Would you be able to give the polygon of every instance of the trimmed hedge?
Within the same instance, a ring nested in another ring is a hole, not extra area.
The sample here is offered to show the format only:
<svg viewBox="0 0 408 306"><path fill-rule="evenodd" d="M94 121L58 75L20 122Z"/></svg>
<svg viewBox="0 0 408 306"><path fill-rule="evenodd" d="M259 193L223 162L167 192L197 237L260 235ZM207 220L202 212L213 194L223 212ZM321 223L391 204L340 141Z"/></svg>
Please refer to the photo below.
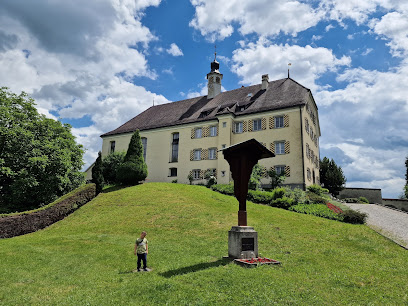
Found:
<svg viewBox="0 0 408 306"><path fill-rule="evenodd" d="M336 220L343 221L343 216L334 212L330 209L324 204L299 204L289 208L290 211L292 211L300 213L308 214L333 220Z"/></svg>
<svg viewBox="0 0 408 306"><path fill-rule="evenodd" d="M211 190L216 191L223 194L230 195L234 195L234 186L229 184L215 184L210 187Z"/></svg>
<svg viewBox="0 0 408 306"><path fill-rule="evenodd" d="M96 195L96 184L88 184L78 188L60 198L51 204L35 210L18 213L0 215L0 238L9 238L37 231L46 227L64 218L86 203L93 199Z"/></svg>

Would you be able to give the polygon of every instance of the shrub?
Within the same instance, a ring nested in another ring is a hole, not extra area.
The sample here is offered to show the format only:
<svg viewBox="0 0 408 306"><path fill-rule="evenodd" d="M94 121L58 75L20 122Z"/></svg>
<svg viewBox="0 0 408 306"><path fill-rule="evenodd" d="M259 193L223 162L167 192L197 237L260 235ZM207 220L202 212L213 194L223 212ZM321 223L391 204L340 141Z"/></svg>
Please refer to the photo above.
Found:
<svg viewBox="0 0 408 306"><path fill-rule="evenodd" d="M359 201L360 203L364 203L369 204L369 200L367 198L363 197L359 197Z"/></svg>
<svg viewBox="0 0 408 306"><path fill-rule="evenodd" d="M95 183L96 187L96 194L99 194L102 190L104 186L104 179L103 174L102 161L101 152L98 152L98 156L92 169L92 183Z"/></svg>
<svg viewBox="0 0 408 306"><path fill-rule="evenodd" d="M305 203L310 204L324 204L328 201L326 199L312 192L308 191L306 195L307 199Z"/></svg>
<svg viewBox="0 0 408 306"><path fill-rule="evenodd" d="M281 187L286 178L285 175L285 173L283 172L279 174L276 173L275 169L271 168L267 173L271 180L270 181L271 185L271 189L274 189L278 187Z"/></svg>
<svg viewBox="0 0 408 306"><path fill-rule="evenodd" d="M139 134L139 130L136 130L131 139L129 145L127 152L125 156L124 161L118 169L117 173L117 177L119 181L123 184L128 185L133 185L137 184L145 179L148 175L147 166L143 158L143 148Z"/></svg>
<svg viewBox="0 0 408 306"><path fill-rule="evenodd" d="M343 200L347 203L359 203L359 199L357 198L346 198Z"/></svg>
<svg viewBox="0 0 408 306"><path fill-rule="evenodd" d="M367 216L365 213L363 213L356 211L351 210L347 210L340 214L342 216L343 220L343 222L354 224L364 224L366 220Z"/></svg>
<svg viewBox="0 0 408 306"><path fill-rule="evenodd" d="M261 182L260 182L262 175L262 169L259 164L257 164L253 167L250 179L248 183L248 188L251 190L259 190L261 186Z"/></svg>
<svg viewBox="0 0 408 306"><path fill-rule="evenodd" d="M211 188L213 190L219 192L223 194L230 195L234 195L234 188L233 184L214 184L216 185L212 185Z"/></svg>
<svg viewBox="0 0 408 306"><path fill-rule="evenodd" d="M124 161L124 159L126 152L122 151L123 152L115 152L111 153L102 160L102 170L104 181L109 184L114 184L119 182L117 178L117 173L118 169L120 166Z"/></svg>
<svg viewBox="0 0 408 306"><path fill-rule="evenodd" d="M261 191L253 190L249 190L248 193L247 199L255 203L268 204L273 200L274 200L272 192Z"/></svg>
<svg viewBox="0 0 408 306"><path fill-rule="evenodd" d="M343 216L334 212L325 205L323 204L299 204L293 206L289 208L290 211L294 211L300 213L308 214L312 215L329 219L342 221L343 220Z"/></svg>
<svg viewBox="0 0 408 306"><path fill-rule="evenodd" d="M208 170L205 171L204 178L205 178L207 182L206 181L206 185L209 189L213 184L214 186L217 182L217 180L212 171L208 169Z"/></svg>
<svg viewBox="0 0 408 306"><path fill-rule="evenodd" d="M283 196L283 197L272 200L270 203L271 206L274 207L286 209L290 208L293 204L294 206L294 200L285 196Z"/></svg>
<svg viewBox="0 0 408 306"><path fill-rule="evenodd" d="M307 187L307 190L311 192L320 196L324 194L324 193L328 193L329 191L328 189L324 188L319 185L315 184L312 185Z"/></svg>
<svg viewBox="0 0 408 306"><path fill-rule="evenodd" d="M194 177L192 173L190 172L187 177L187 178L189 181L189 182L191 186L194 179Z"/></svg>
<svg viewBox="0 0 408 306"><path fill-rule="evenodd" d="M306 194L302 189L298 188L293 189L289 188L286 188L285 196L286 196L294 200L294 204L305 203L306 201Z"/></svg>
<svg viewBox="0 0 408 306"><path fill-rule="evenodd" d="M177 183L178 181L179 180L175 179L170 182L172 183Z"/></svg>
<svg viewBox="0 0 408 306"><path fill-rule="evenodd" d="M285 194L286 193L286 189L283 187L278 187L280 188L276 188L271 192L272 194L272 199L275 200L279 198L282 198Z"/></svg>

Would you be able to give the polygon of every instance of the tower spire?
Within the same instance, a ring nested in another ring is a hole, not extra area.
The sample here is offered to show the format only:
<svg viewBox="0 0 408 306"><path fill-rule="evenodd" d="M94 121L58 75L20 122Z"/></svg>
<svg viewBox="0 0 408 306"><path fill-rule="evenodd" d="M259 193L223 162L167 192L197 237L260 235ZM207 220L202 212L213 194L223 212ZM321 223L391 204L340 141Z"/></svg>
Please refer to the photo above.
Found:
<svg viewBox="0 0 408 306"><path fill-rule="evenodd" d="M214 61L216 61L216 53L217 55L216 48L216 44L214 44L215 51L214 54Z"/></svg>
<svg viewBox="0 0 408 306"><path fill-rule="evenodd" d="M288 63L288 78L290 78L290 69L291 63Z"/></svg>

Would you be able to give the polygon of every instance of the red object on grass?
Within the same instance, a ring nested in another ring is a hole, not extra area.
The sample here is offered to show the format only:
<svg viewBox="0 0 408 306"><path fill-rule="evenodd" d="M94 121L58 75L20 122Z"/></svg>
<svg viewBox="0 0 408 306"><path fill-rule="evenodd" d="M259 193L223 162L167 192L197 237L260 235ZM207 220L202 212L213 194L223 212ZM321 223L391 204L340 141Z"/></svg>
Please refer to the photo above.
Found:
<svg viewBox="0 0 408 306"><path fill-rule="evenodd" d="M343 213L343 211L338 207L328 202L327 204L326 204L329 209L336 213Z"/></svg>

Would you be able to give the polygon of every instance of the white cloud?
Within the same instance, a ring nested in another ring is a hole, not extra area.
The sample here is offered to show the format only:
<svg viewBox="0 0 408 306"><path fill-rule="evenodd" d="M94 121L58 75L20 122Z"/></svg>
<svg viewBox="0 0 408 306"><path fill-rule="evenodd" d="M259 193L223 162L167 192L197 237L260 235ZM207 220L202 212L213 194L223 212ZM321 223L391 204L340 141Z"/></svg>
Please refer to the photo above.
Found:
<svg viewBox="0 0 408 306"><path fill-rule="evenodd" d="M282 1L254 0L249 1L229 0L219 1L221 0L191 0L192 5L195 7L195 15L189 24L200 32L204 36L213 41L217 39L223 40L234 32L234 23L239 23L239 32L244 35L255 33L261 36L267 36L276 35L282 32L288 34L295 36L297 33L307 29L317 24L323 14L316 11L309 5L298 1L292 1L286 0Z"/></svg>
<svg viewBox="0 0 408 306"><path fill-rule="evenodd" d="M322 36L320 35L313 35L312 37L312 41L317 41L322 39Z"/></svg>
<svg viewBox="0 0 408 306"><path fill-rule="evenodd" d="M391 7L388 0L322 0L320 3L320 10L325 12L329 19L338 21L342 25L343 20L348 19L354 20L358 25L365 23L368 19L370 14L374 13L379 5L387 8ZM327 32L327 26L326 29Z"/></svg>
<svg viewBox="0 0 408 306"><path fill-rule="evenodd" d="M375 19L371 21L370 25L374 32L382 37L387 40L391 40L386 44L391 48L391 53L395 56L402 56L408 54L408 19L407 14L398 12L392 12L383 16L381 20Z"/></svg>
<svg viewBox="0 0 408 306"><path fill-rule="evenodd" d="M166 99L129 82L135 76L156 79L156 73L150 69L143 53L149 42L157 39L141 22L143 10L149 6L157 6L161 0L145 0L141 1L117 0L53 2L42 0L22 4L18 1L6 0L0 4L0 36L3 41L0 45L0 81L3 86L7 86L14 92L26 91L36 100L37 108L48 116L53 118L52 112L63 118L80 118L84 116L90 117L94 123L90 126L72 130L78 139L88 150L85 156L86 168L96 157L96 153L101 147L100 135L116 127L150 106L154 98L156 104L165 103Z"/></svg>
<svg viewBox="0 0 408 306"><path fill-rule="evenodd" d="M245 48L237 49L233 52L232 63L233 61L232 70L242 79L241 83L246 84L257 84L261 82L261 75L268 73L271 80L283 78L287 76L287 64L291 62L291 77L305 86L313 90L318 87L314 81L327 71L334 71L341 66L348 66L350 63L350 58L344 56L339 59L333 55L331 50L324 48L314 48L310 46L305 47L284 45L274 45L267 41L263 40L256 43L249 43Z"/></svg>
<svg viewBox="0 0 408 306"><path fill-rule="evenodd" d="M330 31L331 29L336 28L331 24L330 24L326 26L325 29L326 32Z"/></svg>
<svg viewBox="0 0 408 306"><path fill-rule="evenodd" d="M183 53L181 49L174 43L173 42L170 46L170 48L166 50L167 52L168 53L172 55L173 56L183 56Z"/></svg>
<svg viewBox="0 0 408 306"><path fill-rule="evenodd" d="M408 154L408 119L408 89L406 85L408 81L408 65L404 63L398 69L386 72L373 71L360 68L348 69L337 77L338 81L346 83L344 88L332 91L325 90L317 91L314 96L320 109L319 114L322 133L321 144L321 154L333 154L342 161L343 170L349 181L348 186L382 188L384 196L395 197L402 191L403 181L404 159ZM332 151L333 147L341 149L342 153Z"/></svg>
<svg viewBox="0 0 408 306"><path fill-rule="evenodd" d="M366 56L372 52L374 50L372 48L368 48L360 55Z"/></svg>

